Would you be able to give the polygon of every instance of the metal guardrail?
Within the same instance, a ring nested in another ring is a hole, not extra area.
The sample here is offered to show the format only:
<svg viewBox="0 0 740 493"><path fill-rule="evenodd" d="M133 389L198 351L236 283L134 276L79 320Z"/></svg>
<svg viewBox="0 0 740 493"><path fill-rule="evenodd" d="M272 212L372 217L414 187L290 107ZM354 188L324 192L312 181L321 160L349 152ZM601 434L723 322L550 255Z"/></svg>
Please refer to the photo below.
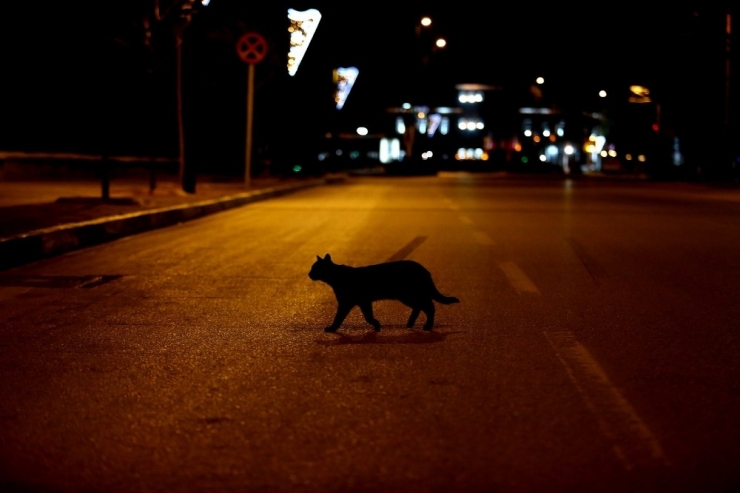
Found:
<svg viewBox="0 0 740 493"><path fill-rule="evenodd" d="M135 163L147 165L149 169L149 188L151 193L156 187L156 164L169 164L179 162L177 158L103 155L105 154L88 154L48 152L2 151L0 151L0 161L11 160L44 161L81 161L96 162L100 163L101 195L102 200L110 200L110 165L112 162L124 164L128 164Z"/></svg>

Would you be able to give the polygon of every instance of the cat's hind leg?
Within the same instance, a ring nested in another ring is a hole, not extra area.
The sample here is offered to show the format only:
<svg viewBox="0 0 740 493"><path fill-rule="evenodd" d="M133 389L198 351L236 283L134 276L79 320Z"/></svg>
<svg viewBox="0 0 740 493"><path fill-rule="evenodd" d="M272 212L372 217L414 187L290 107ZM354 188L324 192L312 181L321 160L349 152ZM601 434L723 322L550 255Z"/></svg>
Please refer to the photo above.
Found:
<svg viewBox="0 0 740 493"><path fill-rule="evenodd" d="M363 315L367 322L372 325L375 331L380 331L381 325L379 321L374 318L373 314L372 303L370 302L366 302L359 305Z"/></svg>
<svg viewBox="0 0 740 493"><path fill-rule="evenodd" d="M335 332L341 325L346 317L354 306L350 304L345 304L339 303L337 310L334 320L331 326L324 328L325 332Z"/></svg>
<svg viewBox="0 0 740 493"><path fill-rule="evenodd" d="M420 312L420 308L412 308L412 311L408 320L407 324L407 328L412 328L414 325Z"/></svg>
<svg viewBox="0 0 740 493"><path fill-rule="evenodd" d="M426 320L423 329L426 331L431 331L434 325L435 311L435 306L433 301L429 300L424 302L421 307L421 310L426 314Z"/></svg>

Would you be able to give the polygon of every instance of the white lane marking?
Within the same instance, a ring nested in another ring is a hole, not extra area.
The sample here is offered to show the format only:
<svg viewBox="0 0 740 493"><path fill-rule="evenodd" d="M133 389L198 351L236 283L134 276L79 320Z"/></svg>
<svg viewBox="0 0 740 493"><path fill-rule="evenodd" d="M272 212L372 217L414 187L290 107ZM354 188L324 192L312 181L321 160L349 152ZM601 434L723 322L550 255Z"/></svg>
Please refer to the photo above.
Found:
<svg viewBox="0 0 740 493"><path fill-rule="evenodd" d="M472 219L466 215L460 213L459 218L461 221L462 222L468 225L472 225L473 223Z"/></svg>
<svg viewBox="0 0 740 493"><path fill-rule="evenodd" d="M458 211L460 210L460 206L448 198L444 198L444 202L445 202L448 208L454 211Z"/></svg>
<svg viewBox="0 0 740 493"><path fill-rule="evenodd" d="M495 241L488 235L484 232L475 229L472 233L476 239L478 243L484 246L495 246Z"/></svg>
<svg viewBox="0 0 740 493"><path fill-rule="evenodd" d="M509 261L498 264L503 271L514 288L520 293L534 293L539 294L539 290L537 288L521 269L513 262Z"/></svg>
<svg viewBox="0 0 740 493"><path fill-rule="evenodd" d="M617 389L610 380L608 376L586 348L576 340L570 331L545 332L543 334L553 348L558 358L566 369L567 374L588 407L595 415L602 433L612 444L612 451L627 470L631 470L637 465L645 465L657 462L665 466L671 465L659 442L639 416L631 404Z"/></svg>

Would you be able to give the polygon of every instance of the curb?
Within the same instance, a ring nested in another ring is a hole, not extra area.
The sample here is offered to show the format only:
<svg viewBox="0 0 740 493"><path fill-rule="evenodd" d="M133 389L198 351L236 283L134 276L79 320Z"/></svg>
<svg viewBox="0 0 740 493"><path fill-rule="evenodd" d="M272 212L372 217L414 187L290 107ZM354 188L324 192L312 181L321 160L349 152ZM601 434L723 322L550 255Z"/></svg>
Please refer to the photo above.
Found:
<svg viewBox="0 0 740 493"><path fill-rule="evenodd" d="M6 269L86 247L104 243L131 235L176 224L247 204L290 193L302 189L341 181L341 179L322 178L299 183L278 186L192 203L132 213L51 227L0 239L0 269Z"/></svg>

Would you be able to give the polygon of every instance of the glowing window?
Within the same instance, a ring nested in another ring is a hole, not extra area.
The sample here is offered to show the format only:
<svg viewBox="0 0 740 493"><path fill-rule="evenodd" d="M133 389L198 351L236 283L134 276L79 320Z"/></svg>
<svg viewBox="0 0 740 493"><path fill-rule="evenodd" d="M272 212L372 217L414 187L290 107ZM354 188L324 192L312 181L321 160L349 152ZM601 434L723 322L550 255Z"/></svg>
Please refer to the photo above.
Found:
<svg viewBox="0 0 740 493"><path fill-rule="evenodd" d="M424 119L418 119L417 122L417 126L420 132L423 134L427 133L427 129L428 123L427 119L423 118Z"/></svg>

